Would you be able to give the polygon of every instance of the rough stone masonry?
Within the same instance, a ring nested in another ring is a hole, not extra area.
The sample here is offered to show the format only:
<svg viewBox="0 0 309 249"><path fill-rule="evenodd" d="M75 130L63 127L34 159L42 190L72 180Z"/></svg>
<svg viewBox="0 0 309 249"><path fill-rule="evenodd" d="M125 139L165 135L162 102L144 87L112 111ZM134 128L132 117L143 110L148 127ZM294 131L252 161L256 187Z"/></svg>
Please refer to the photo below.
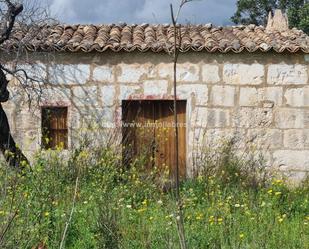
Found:
<svg viewBox="0 0 309 249"><path fill-rule="evenodd" d="M187 111L186 115L187 125L187 175L191 177L198 166L194 164L195 148L202 146L214 148L226 140L236 138L239 151L249 150L261 152L267 164L288 174L293 179L302 179L309 171L309 56L301 53L292 54L262 53L253 53L229 54L215 53L211 54L188 52L180 56L177 75L178 83L177 98L187 100ZM45 106L67 106L69 111L68 121L69 127L69 149L78 143L77 135L89 121L107 129L115 128L121 121L121 100L134 99L171 99L173 91L172 76L172 58L166 54L142 53L137 52L129 53L122 52L118 53L106 52L105 56L90 53L58 54L55 59L57 70L38 56L34 62L40 66L41 74L46 75L50 83L43 92L39 104L33 103L30 109L26 98L18 89L17 82L11 83L12 99L4 107L8 114L13 133L23 149L29 156L41 147L41 120L40 107ZM105 124L116 124L112 128Z"/></svg>

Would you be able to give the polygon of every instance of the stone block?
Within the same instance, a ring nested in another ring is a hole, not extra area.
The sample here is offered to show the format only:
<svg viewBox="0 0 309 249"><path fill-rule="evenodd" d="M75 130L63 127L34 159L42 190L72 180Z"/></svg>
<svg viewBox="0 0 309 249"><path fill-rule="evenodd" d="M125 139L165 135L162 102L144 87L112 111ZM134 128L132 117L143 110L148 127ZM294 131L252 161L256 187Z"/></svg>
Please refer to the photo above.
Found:
<svg viewBox="0 0 309 249"><path fill-rule="evenodd" d="M267 84L280 85L287 85L291 84L292 85L307 84L308 82L308 77L307 66L298 64L297 65L277 64L272 64L274 65L269 65L268 70Z"/></svg>
<svg viewBox="0 0 309 249"><path fill-rule="evenodd" d="M309 150L278 150L273 153L274 166L277 167L281 170L286 171L309 171Z"/></svg>
<svg viewBox="0 0 309 249"><path fill-rule="evenodd" d="M120 69L120 75L118 75L118 82L125 83L137 83L141 82L143 76L146 77L147 77L148 69L149 68L144 65L130 64L121 64L119 65Z"/></svg>
<svg viewBox="0 0 309 249"><path fill-rule="evenodd" d="M40 139L39 130L35 130L31 129L33 130L24 130L22 133L22 137L19 139L20 143L19 145L21 146L22 150L31 151L33 152L38 150L40 147Z"/></svg>
<svg viewBox="0 0 309 249"><path fill-rule="evenodd" d="M230 107L234 106L235 92L235 87L231 86L213 86L211 92L211 103L216 106L228 106Z"/></svg>
<svg viewBox="0 0 309 249"><path fill-rule="evenodd" d="M240 106L258 106L265 102L272 103L274 107L275 106L281 106L282 104L283 89L280 87L271 87L259 88L247 87L244 87L240 88L240 97L239 102Z"/></svg>
<svg viewBox="0 0 309 249"><path fill-rule="evenodd" d="M109 85L105 86L101 86L100 88L101 92L101 97L103 105L104 106L112 106L114 104L115 98L115 86L113 85Z"/></svg>
<svg viewBox="0 0 309 249"><path fill-rule="evenodd" d="M16 69L21 69L25 71L30 79L34 79L35 81L39 81L44 82L46 79L48 70L45 64L41 63L35 63L33 64L23 64L17 65ZM23 78L25 78L26 76L23 71L19 71L18 74L20 76ZM16 70L11 66L10 68L13 70ZM12 77L11 75L10 77Z"/></svg>
<svg viewBox="0 0 309 249"><path fill-rule="evenodd" d="M39 129L41 124L40 122L41 118L41 113L35 113L32 111L26 108L27 109L24 109L17 114L14 119L16 131L21 130L27 131L28 130Z"/></svg>
<svg viewBox="0 0 309 249"><path fill-rule="evenodd" d="M199 66L191 63L184 63L182 64L178 64L177 67L176 77L178 82L198 82L199 80ZM172 80L173 78L174 73L173 68L173 63L165 64L162 63L158 65L158 74L160 78L166 78Z"/></svg>
<svg viewBox="0 0 309 249"><path fill-rule="evenodd" d="M294 149L300 149L309 148L309 129L291 129L287 130L284 130L284 146L285 148Z"/></svg>
<svg viewBox="0 0 309 249"><path fill-rule="evenodd" d="M98 104L98 96L97 87L95 86L87 86L85 87L77 86L72 88L73 90L73 101L75 105L80 106L97 106Z"/></svg>
<svg viewBox="0 0 309 249"><path fill-rule="evenodd" d="M191 121L192 126L197 127L217 128L224 127L229 127L230 123L230 115L229 110L221 109L217 108L213 108L197 107L192 114Z"/></svg>
<svg viewBox="0 0 309 249"><path fill-rule="evenodd" d="M69 64L70 65L64 64L56 64L58 65L53 65L49 67L49 75L48 79L51 84L68 85L78 85L85 84L89 80L90 74L90 66L86 64L79 64L75 65Z"/></svg>
<svg viewBox="0 0 309 249"><path fill-rule="evenodd" d="M141 87L137 85L120 85L120 91L119 100L122 101L120 100L125 100L129 99L132 95L140 93L141 89Z"/></svg>
<svg viewBox="0 0 309 249"><path fill-rule="evenodd" d="M93 79L94 81L105 82L109 83L114 82L113 66L98 66L93 69Z"/></svg>
<svg viewBox="0 0 309 249"><path fill-rule="evenodd" d="M309 105L309 87L302 87L304 88L299 88L287 89L284 96L286 100L287 105L294 107L308 107Z"/></svg>
<svg viewBox="0 0 309 249"><path fill-rule="evenodd" d="M208 88L206 84L186 84L184 85L178 85L177 88L177 95L179 99L186 99L186 100L193 96L195 96L197 106L198 105L207 105L208 99ZM174 92L174 89L172 88L171 94L175 93Z"/></svg>
<svg viewBox="0 0 309 249"><path fill-rule="evenodd" d="M261 108L257 107L253 108L245 107L241 107L243 108L238 109L233 113L232 118L232 123L233 127L255 128L261 128L272 127L273 111L271 108Z"/></svg>
<svg viewBox="0 0 309 249"><path fill-rule="evenodd" d="M245 135L245 130L238 130L227 128L229 129L221 129L215 128L217 129L207 129L205 136L204 142L207 147L211 148L215 148L222 149L226 144L232 140L233 140L235 144L233 145L238 148L244 147L243 146L243 139Z"/></svg>
<svg viewBox="0 0 309 249"><path fill-rule="evenodd" d="M259 102L268 101L266 102L271 102L275 105L273 106L281 106L283 101L283 89L280 87L264 87L266 88L262 88L258 89L258 98Z"/></svg>
<svg viewBox="0 0 309 249"><path fill-rule="evenodd" d="M239 103L240 106L257 106L259 102L258 94L258 90L256 88L246 87L244 88L240 88L240 92Z"/></svg>
<svg viewBox="0 0 309 249"><path fill-rule="evenodd" d="M41 101L43 105L55 105L60 103L58 102L66 102L66 103L70 102L72 98L70 89L62 87L53 87L49 88L43 89L41 97Z"/></svg>
<svg viewBox="0 0 309 249"><path fill-rule="evenodd" d="M226 84L247 85L258 85L263 83L264 79L264 66L260 64L225 64L223 70L223 80Z"/></svg>
<svg viewBox="0 0 309 249"><path fill-rule="evenodd" d="M281 148L283 143L283 134L282 130L278 129L260 129L256 128L258 129L249 129L247 133L246 142L248 144L254 145L255 148L259 150L262 149L266 150L268 149Z"/></svg>
<svg viewBox="0 0 309 249"><path fill-rule="evenodd" d="M207 64L202 66L202 79L204 83L216 83L220 81L219 71L219 67L216 65Z"/></svg>
<svg viewBox="0 0 309 249"><path fill-rule="evenodd" d="M168 81L166 80L147 80L143 82L144 94L144 95L149 96L154 96L163 95L168 93Z"/></svg>
<svg viewBox="0 0 309 249"><path fill-rule="evenodd" d="M304 128L305 124L305 115L304 111L300 109L280 108L275 111L275 119L274 117L275 123L275 127L282 128Z"/></svg>

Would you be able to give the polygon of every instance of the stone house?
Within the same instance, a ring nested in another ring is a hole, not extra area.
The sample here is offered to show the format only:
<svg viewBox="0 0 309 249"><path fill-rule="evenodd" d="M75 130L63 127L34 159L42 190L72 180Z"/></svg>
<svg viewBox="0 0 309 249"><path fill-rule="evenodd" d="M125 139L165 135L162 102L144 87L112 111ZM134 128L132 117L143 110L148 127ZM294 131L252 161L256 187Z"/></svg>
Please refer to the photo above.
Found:
<svg viewBox="0 0 309 249"><path fill-rule="evenodd" d="M271 19L267 28L253 25L246 26L218 27L210 25L187 25L181 27L182 40L179 48L181 52L179 59L177 75L178 85L177 92L179 121L183 125L180 129L181 174L192 177L198 165L194 165L195 148L205 144L210 147L217 146L224 140L236 137L238 149L242 151L248 145L263 153L268 165L276 167L296 178L304 177L309 167L309 37L301 31L278 23ZM129 128L120 125L127 121L149 122L172 124L173 74L172 58L168 53L172 49L174 33L171 25L139 25L113 24L111 25L61 25L45 27L32 39L24 42L31 59L32 67L36 68L33 74L38 74L46 80L39 104L29 108L28 103L24 97L16 93L18 87L12 78L11 84L12 100L3 106L8 114L14 136L28 156L40 148L50 148L62 143L66 149L72 148L77 142L77 132L86 127L87 121L105 129L121 128L124 135ZM173 164L173 133L163 125L164 139L154 127L150 126L144 129L144 135L135 130L134 137L129 137L137 150L148 141L145 133L160 137L150 140L157 144L151 155L161 164ZM12 50L27 36L17 32L6 48ZM48 130L53 142L44 142L44 129ZM97 130L93 135L98 139Z"/></svg>

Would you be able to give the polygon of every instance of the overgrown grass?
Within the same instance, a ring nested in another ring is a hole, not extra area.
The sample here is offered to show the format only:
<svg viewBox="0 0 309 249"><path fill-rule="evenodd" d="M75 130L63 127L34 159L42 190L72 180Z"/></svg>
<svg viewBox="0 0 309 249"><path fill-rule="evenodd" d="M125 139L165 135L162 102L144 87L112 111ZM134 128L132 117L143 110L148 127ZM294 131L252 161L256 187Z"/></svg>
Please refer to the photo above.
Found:
<svg viewBox="0 0 309 249"><path fill-rule="evenodd" d="M39 156L33 169L24 174L18 173L3 166L0 171L1 196L0 203L0 248L38 248L41 244L48 248L59 248L66 224L72 211L76 179L78 184L76 199L72 218L65 236L65 248L85 249L90 248L110 249L119 248L127 249L148 248L162 249L179 247L177 232L173 191L166 191L167 179L156 177L156 172L144 173L137 169L142 169L142 161L137 161L126 170L120 167L121 161L118 155L106 149L94 150L81 149L74 152L67 161L56 151L44 156ZM216 161L211 171L205 170L195 179L184 181L181 186L181 194L183 198L186 236L189 248L281 248L309 248L309 183L293 189L288 188L282 179L259 180L257 184L251 184L253 180L247 165L233 157L228 157L224 159Z"/></svg>

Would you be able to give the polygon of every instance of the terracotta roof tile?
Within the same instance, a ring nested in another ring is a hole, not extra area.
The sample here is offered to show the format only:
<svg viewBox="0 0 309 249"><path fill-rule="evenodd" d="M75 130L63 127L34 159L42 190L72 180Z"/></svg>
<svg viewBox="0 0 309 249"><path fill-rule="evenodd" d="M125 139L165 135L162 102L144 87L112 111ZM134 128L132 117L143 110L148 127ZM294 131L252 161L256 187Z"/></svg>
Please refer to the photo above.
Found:
<svg viewBox="0 0 309 249"><path fill-rule="evenodd" d="M31 28L26 32L22 32L20 28L16 28L10 40L3 44L2 49L13 50L17 48L20 44L25 46L30 51L63 51L76 52L80 51L89 52L94 51L103 52L109 50L117 52L122 50L130 52L135 50L143 52L150 51L156 52L169 51L173 48L174 36L174 28L170 25L154 25L142 24L140 25L112 24L110 25L59 25ZM221 52L232 52L239 53L243 51L253 52L258 51L266 52L272 50L279 53L287 51L293 53L300 51L305 53L309 53L309 37L303 32L294 28L280 32L281 31L270 31L261 26L250 25L246 26L220 27L215 27L210 24L204 25L191 25L181 26L180 32L182 38L180 48L181 52L194 51Z"/></svg>

